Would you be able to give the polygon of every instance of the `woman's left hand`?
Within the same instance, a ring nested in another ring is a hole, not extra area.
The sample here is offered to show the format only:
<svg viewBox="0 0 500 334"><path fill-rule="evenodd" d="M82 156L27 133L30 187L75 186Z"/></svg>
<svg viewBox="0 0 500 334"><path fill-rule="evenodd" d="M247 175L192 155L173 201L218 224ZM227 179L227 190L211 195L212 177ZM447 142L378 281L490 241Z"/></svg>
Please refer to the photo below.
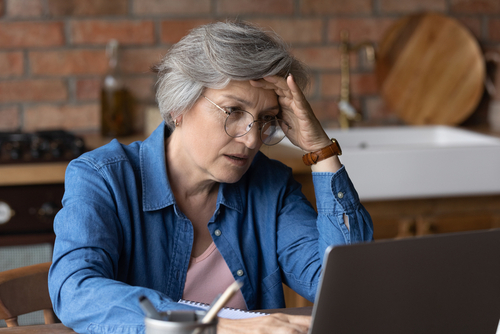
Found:
<svg viewBox="0 0 500 334"><path fill-rule="evenodd" d="M276 76L272 76L257 80L250 80L251 86L267 89L273 89L277 94L279 103L282 109L282 119L292 127L288 131L287 136L293 144L299 147L306 152L311 152L319 150L332 143L326 134L303 93L295 82L293 76L289 75L286 79Z"/></svg>

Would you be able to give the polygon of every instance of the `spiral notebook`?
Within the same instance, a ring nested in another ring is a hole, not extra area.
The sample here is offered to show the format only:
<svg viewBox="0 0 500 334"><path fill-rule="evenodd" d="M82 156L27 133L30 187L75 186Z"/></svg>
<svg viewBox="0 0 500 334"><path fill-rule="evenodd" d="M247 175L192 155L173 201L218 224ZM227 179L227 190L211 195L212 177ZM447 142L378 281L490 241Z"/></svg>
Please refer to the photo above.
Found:
<svg viewBox="0 0 500 334"><path fill-rule="evenodd" d="M232 319L240 319L258 317L268 315L270 315L267 313L253 311L249 311L240 309L232 308L223 308L218 312L217 316L221 318ZM177 302L179 303L189 305L201 308L207 310L211 305L203 303L181 299Z"/></svg>

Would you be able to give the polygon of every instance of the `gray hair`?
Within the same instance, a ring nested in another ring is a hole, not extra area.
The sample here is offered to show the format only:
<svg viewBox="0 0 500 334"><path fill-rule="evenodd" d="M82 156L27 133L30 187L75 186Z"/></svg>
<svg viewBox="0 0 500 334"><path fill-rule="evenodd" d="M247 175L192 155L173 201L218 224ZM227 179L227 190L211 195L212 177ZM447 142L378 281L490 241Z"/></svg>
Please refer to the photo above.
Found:
<svg viewBox="0 0 500 334"><path fill-rule="evenodd" d="M187 35L172 47L160 62L154 69L158 74L156 98L163 118L171 129L174 127L174 119L191 109L206 88L222 89L232 80L244 81L258 79L274 75L285 77L290 72L301 89L305 89L309 81L308 73L303 65L291 55L286 44L278 35L272 32L266 32L250 24L241 22L218 22L195 28Z"/></svg>

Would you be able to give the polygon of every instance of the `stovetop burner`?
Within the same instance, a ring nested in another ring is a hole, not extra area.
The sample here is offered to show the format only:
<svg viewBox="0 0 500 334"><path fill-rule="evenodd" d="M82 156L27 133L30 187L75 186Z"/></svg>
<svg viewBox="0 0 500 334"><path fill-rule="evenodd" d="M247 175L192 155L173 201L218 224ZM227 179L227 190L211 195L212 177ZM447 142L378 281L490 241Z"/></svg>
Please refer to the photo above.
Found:
<svg viewBox="0 0 500 334"><path fill-rule="evenodd" d="M68 161L77 157L86 151L85 145L83 139L69 132L62 130L48 130L46 131L38 131L33 133L11 132L0 132L0 163L13 163L44 162Z"/></svg>

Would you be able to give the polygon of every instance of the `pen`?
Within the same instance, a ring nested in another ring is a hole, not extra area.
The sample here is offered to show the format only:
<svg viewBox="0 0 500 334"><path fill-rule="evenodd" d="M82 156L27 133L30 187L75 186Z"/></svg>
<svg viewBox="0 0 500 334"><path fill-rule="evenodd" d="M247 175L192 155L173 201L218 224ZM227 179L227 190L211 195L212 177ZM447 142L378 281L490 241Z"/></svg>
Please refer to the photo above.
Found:
<svg viewBox="0 0 500 334"><path fill-rule="evenodd" d="M224 292L211 306L203 318L201 322L206 324L211 322L215 317L220 310L234 295L238 290L242 287L243 283L240 279L231 284Z"/></svg>
<svg viewBox="0 0 500 334"><path fill-rule="evenodd" d="M161 316L160 315L149 299L145 296L140 296L139 298L139 302L140 306L146 315L148 317L154 319L161 320Z"/></svg>

